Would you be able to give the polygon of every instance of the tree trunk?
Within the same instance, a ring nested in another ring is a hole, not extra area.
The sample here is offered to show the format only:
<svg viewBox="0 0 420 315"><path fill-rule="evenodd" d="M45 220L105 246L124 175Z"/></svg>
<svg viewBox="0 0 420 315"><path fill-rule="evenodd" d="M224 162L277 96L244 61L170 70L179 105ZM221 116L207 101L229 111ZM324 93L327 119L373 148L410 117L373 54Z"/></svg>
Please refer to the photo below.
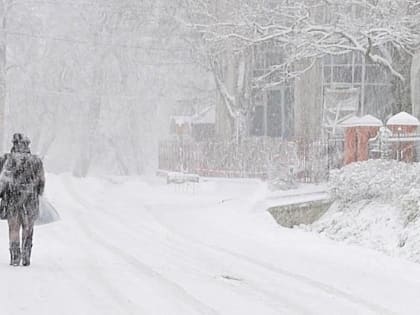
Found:
<svg viewBox="0 0 420 315"><path fill-rule="evenodd" d="M413 57L411 71L411 92L412 112L415 117L420 118L420 49Z"/></svg>
<svg viewBox="0 0 420 315"><path fill-rule="evenodd" d="M220 69L215 69L220 71L214 75L219 75L219 80L222 82L216 82L220 92L221 96L216 108L216 136L221 139L233 139L236 135L236 127L235 117L232 117L232 113L229 112L228 107L229 105L233 110L237 110L234 106L237 104L228 104L224 103L227 102L225 93L229 94L227 96L235 101L237 96L237 84L238 80L237 75L236 62L233 50L232 43L227 42L225 54L222 58L226 59L224 61L220 60L218 62ZM229 9L229 2L225 0L217 0L215 3L216 14L219 20L223 22L227 19L227 14ZM222 87L225 91L220 91ZM222 83L223 87L220 86Z"/></svg>
<svg viewBox="0 0 420 315"><path fill-rule="evenodd" d="M92 160L92 156L94 151L94 147L96 139L96 132L99 120L101 109L101 101L100 96L94 96L89 106L88 112L85 121L85 126L84 130L87 132L83 133L81 142L80 155L74 170L74 175L80 177L86 177L89 171Z"/></svg>
<svg viewBox="0 0 420 315"><path fill-rule="evenodd" d="M5 124L5 117L6 95L6 35L5 31L6 25L6 12L5 5L4 1L0 1L0 15L1 19L0 42L0 152L4 152Z"/></svg>
<svg viewBox="0 0 420 315"><path fill-rule="evenodd" d="M98 57L98 61L94 66L93 72L92 96L88 105L88 111L84 120L84 124L81 143L79 159L76 164L73 172L75 176L82 177L87 176L92 160L92 156L94 152L94 145L97 140L96 137L97 128L99 123L101 113L102 101L101 97L102 89L103 77L102 62L103 58Z"/></svg>
<svg viewBox="0 0 420 315"><path fill-rule="evenodd" d="M299 80L296 80L294 86L294 97L295 101L294 105L295 115L295 136L299 139L308 142L318 139L321 135L321 126L323 106L322 101L322 95L321 68L319 62L316 62L313 67L304 73ZM306 61L299 64L295 65L299 70L308 67L310 61Z"/></svg>
<svg viewBox="0 0 420 315"><path fill-rule="evenodd" d="M137 175L143 174L144 169L144 154L143 149L140 145L145 145L141 140L141 135L142 131L140 127L140 116L138 107L139 105L135 103L129 103L130 108L129 125L130 125L129 132L129 139L131 148L133 155L135 165L135 171ZM148 131L143 129L143 133Z"/></svg>

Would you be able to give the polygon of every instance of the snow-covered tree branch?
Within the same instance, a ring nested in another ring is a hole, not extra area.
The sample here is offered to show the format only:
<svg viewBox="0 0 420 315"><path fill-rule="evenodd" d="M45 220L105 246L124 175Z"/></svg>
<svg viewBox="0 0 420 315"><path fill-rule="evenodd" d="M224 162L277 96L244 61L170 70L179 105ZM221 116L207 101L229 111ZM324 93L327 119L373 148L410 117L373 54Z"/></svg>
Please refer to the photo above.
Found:
<svg viewBox="0 0 420 315"><path fill-rule="evenodd" d="M243 80L241 71L237 71L239 59L245 56L249 65L255 56L255 51L261 47L274 46L281 54L276 63L270 65L265 73L247 78L252 81L252 86L264 89L298 78L311 67L303 67L295 66L303 63L311 65L325 55L340 55L355 52L364 57L367 62L378 65L402 82L406 81L405 73L400 72L393 57L396 51L410 56L420 45L420 7L417 1L362 0L340 1L335 0L325 1L304 0L290 1L285 0L275 1L234 0L230 1L204 1L184 0L186 15L179 20L197 36L196 44L203 49L202 54L208 56L208 63L222 65L222 72L213 72L221 96L230 115L245 106L248 95L238 93L236 82Z"/></svg>

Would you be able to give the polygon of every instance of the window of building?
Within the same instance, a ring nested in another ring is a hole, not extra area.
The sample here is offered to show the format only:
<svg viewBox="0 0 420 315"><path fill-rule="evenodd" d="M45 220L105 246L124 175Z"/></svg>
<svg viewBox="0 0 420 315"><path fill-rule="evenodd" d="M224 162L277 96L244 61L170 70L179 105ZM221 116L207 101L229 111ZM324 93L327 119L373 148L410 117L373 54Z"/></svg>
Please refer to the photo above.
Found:
<svg viewBox="0 0 420 315"><path fill-rule="evenodd" d="M383 66L367 62L362 54L355 52L351 52L346 54L335 56L328 55L323 58L323 84L324 88L336 89L356 88L360 88L359 110L360 114L371 114L381 118L385 118L384 108L389 108L394 101L392 92L391 75Z"/></svg>
<svg viewBox="0 0 420 315"><path fill-rule="evenodd" d="M294 91L292 86L281 86L274 89L263 91L255 92L254 101L254 107L251 119L252 123L251 130L251 134L257 136L262 136L279 137L287 139L293 136L294 126Z"/></svg>
<svg viewBox="0 0 420 315"><path fill-rule="evenodd" d="M289 138L293 136L294 124L294 113L293 109L294 103L294 91L290 83L286 83L274 88L265 90L259 89L255 89L253 93L253 109L250 118L251 122L250 135ZM269 72L273 66L284 63L284 54L282 49L272 44L264 44L254 49L254 69L253 74L255 79ZM276 81L274 76L269 79Z"/></svg>
<svg viewBox="0 0 420 315"><path fill-rule="evenodd" d="M285 86L275 90L271 90L267 91L267 135L273 137L290 138L293 134L294 109L293 106L293 91L292 87Z"/></svg>

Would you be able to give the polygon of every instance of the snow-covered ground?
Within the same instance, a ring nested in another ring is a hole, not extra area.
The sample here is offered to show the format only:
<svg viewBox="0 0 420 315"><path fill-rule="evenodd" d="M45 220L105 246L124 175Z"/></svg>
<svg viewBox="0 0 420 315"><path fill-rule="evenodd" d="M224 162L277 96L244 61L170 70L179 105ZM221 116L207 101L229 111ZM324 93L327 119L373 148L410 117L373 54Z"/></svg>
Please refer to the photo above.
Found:
<svg viewBox="0 0 420 315"><path fill-rule="evenodd" d="M61 315L174 314L224 314L228 315L263 314L420 314L420 265L387 256L377 252L324 239L315 234L297 230L290 230L279 227L261 205L268 195L265 185L257 181L212 180L195 185L165 185L162 179L76 179L66 175L61 176L49 175L47 196L60 211L63 221L36 229L32 266L15 268L8 266L7 226L3 223L0 241L0 288L1 314Z"/></svg>

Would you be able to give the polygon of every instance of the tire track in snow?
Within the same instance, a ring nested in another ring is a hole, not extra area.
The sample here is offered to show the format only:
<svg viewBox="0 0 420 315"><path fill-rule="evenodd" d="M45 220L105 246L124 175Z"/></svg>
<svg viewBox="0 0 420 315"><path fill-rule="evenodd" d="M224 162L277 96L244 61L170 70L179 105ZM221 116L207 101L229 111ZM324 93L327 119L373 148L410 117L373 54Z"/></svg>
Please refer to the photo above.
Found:
<svg viewBox="0 0 420 315"><path fill-rule="evenodd" d="M126 253L126 252L114 245L94 231L77 215L72 217L77 222L84 232L90 239L94 240L97 244L106 249L113 254L123 258L127 263L135 268L140 272L155 281L161 282L166 287L174 291L170 293L176 292L181 301L185 301L199 314L218 315L217 311L200 301L190 294L180 285L168 279L142 262L132 255ZM71 179L62 180L63 185L77 204L83 209L87 209L86 204L81 196L75 191L71 182L68 181ZM84 212L76 210L80 214Z"/></svg>
<svg viewBox="0 0 420 315"><path fill-rule="evenodd" d="M291 272L265 262L260 261L242 254L238 253L218 247L207 245L205 245L220 251L221 251L251 263L259 266L276 273L295 280L302 282L320 290L326 293L349 301L357 305L362 306L375 313L382 315L397 315L397 314L379 305L372 303L367 300L361 298L341 290L319 281L310 278L306 276Z"/></svg>
<svg viewBox="0 0 420 315"><path fill-rule="evenodd" d="M83 265L88 267L89 280L94 280L107 296L111 298L115 303L113 305L117 306L119 311L118 314L131 314L133 315L138 314L139 308L127 310L127 308L122 309L122 305L127 305L127 301L115 287L100 271L95 265L88 261ZM94 289L91 289L85 277L79 275L79 273L69 273L63 266L52 260L52 264L61 275L67 279L76 281L80 287L87 287L93 296L82 296L88 303L92 301L92 297L99 300L98 305L103 306L104 302ZM85 248L87 253L90 255L96 256L95 250L85 242L76 237L71 240L77 243L80 248ZM66 239L66 233L61 229L57 230L53 230L55 235L54 240L60 240ZM115 309L111 309L105 314L114 314ZM77 221L73 218L70 218L70 220Z"/></svg>
<svg viewBox="0 0 420 315"><path fill-rule="evenodd" d="M254 295L258 295L265 299L270 299L270 305L276 305L276 312L279 308L284 309L286 304L288 310L287 314L294 314L307 315L314 314L309 309L304 307L301 303L294 303L282 296L273 294L274 293L268 291L249 282L246 283L246 288L254 293ZM71 179L65 179L69 181L64 183L68 191L78 203L80 205L84 208L94 209L99 210L99 208L90 201L86 199L74 190L73 183L71 183ZM184 252L186 247L191 248L191 246L195 249L203 252L203 247L197 247L197 244L187 241L183 238L169 230L167 227L158 222L153 214L150 214L150 218L154 220L157 224L172 235L176 237L176 243ZM116 217L104 209L100 209L100 214L109 216L112 221L118 221L118 217ZM150 207L143 205L149 213L150 213ZM126 227L125 222L120 222L121 226ZM116 247L113 246L108 249L112 250ZM211 252L215 252L213 248ZM131 255L131 259L135 258ZM293 309L293 313L289 312ZM171 240L175 242L175 239Z"/></svg>
<svg viewBox="0 0 420 315"><path fill-rule="evenodd" d="M317 289L325 293L348 301L355 305L362 306L375 314L386 315L398 315L390 310L362 298L356 296L327 284L310 278L306 276L289 271L268 263L255 259L243 254L217 246L206 243L195 239L188 238L166 225L163 225L161 220L156 217L156 222L157 222L165 227L174 234L181 238L186 242L194 243L200 246L204 246L217 252L221 252L237 258L238 259L260 267L288 278L304 283ZM154 212L149 206L149 210Z"/></svg>
<svg viewBox="0 0 420 315"><path fill-rule="evenodd" d="M376 314L387 315L396 315L393 312L381 306L349 293L303 275L297 274L268 263L255 259L237 252L213 245L208 244L200 241L187 238L178 232L171 229L167 226L162 224L161 219L159 221L150 205L146 207L151 215L155 217L155 221L180 239L185 244L195 244L198 248L203 246L214 251L214 252L227 254L241 261L245 261L250 264L277 274L306 284L328 295L345 300L357 306L362 307ZM87 205L94 207L91 203L78 194L73 187L69 177L64 184L74 198L83 208L87 208ZM120 252L119 254L124 256L129 262L130 260L134 263L139 261L132 255L127 256L124 252ZM106 245L111 245L108 249L112 251L115 249L120 250L111 244ZM145 267L152 270L153 269L142 263L142 268ZM302 313L302 307L298 310ZM190 204L187 206L190 207L194 205ZM171 207L167 203L166 207ZM276 298L281 298L278 294ZM164 277L159 274L158 273L159 277ZM157 204L153 206L161 206ZM110 216L112 214L106 213Z"/></svg>
<svg viewBox="0 0 420 315"><path fill-rule="evenodd" d="M143 205L148 211L154 219L154 221L170 233L174 237L171 237L172 241L176 240L178 244L188 244L190 248L192 246L199 250L203 251L203 247L219 254L223 253L235 258L242 262L246 261L247 263L262 269L268 270L277 274L279 274L279 272L272 269L268 268L257 261L252 261L245 256L239 257L236 253L201 242L192 240L169 228L161 223L153 213L152 206L148 205ZM288 306L296 312L293 314L314 314L313 312L303 307L301 303L294 303L282 296L269 291L263 288L256 283L246 282L247 287L255 293L259 294L264 293L265 297L277 302L276 304L281 301ZM324 288L324 290L318 290L348 301L355 305L360 306L364 304L359 300L355 303L355 297L350 294L345 295L337 293L337 289L329 287L329 286L320 282L317 282L309 278L304 278L302 275L300 279L294 278L294 280L298 280L301 282L305 282L313 287L320 289ZM375 313L383 315L387 314L391 315L392 313L379 306L373 305L368 306L364 305L364 307L369 309ZM106 211L101 211L101 213L105 213L110 216L113 216ZM290 278L293 273L286 274ZM165 204L165 207L170 207L170 204ZM194 205L188 204L189 208ZM309 279L312 282L304 281ZM314 285L315 283L320 285L318 286ZM336 295L331 293L335 291ZM96 208L92 204L91 207ZM120 222L123 226L124 222ZM118 220L118 219L113 217L114 219ZM181 248L185 248L185 245ZM284 273L283 276L287 276ZM81 199L84 199L80 196Z"/></svg>
<svg viewBox="0 0 420 315"><path fill-rule="evenodd" d="M110 282L108 278L104 276L100 269L88 260L84 262L84 267L88 267L89 280L94 280L106 295L116 303L112 304L118 306L120 312L117 314L136 314L134 309L127 310L127 308L122 309L121 305L127 305L127 301L119 291L115 289L115 285ZM94 247L90 246L87 242L88 238L82 240L76 237L74 237L71 242L77 242L80 248L84 248L86 253L91 256L97 257L97 252ZM77 277L78 274L70 274L59 265L56 262L55 264L62 272L63 276L69 279L75 280L79 283L81 287L86 287L86 277ZM63 229L53 230L56 236L54 239L66 240L67 233ZM104 304L101 297L92 289L88 286L89 291L91 291L92 296L99 299L100 303L97 303L102 306ZM75 226L80 226L79 222L72 215L65 218L67 222L71 221L76 223ZM88 301L92 302L87 296ZM84 233L83 229L81 232Z"/></svg>

